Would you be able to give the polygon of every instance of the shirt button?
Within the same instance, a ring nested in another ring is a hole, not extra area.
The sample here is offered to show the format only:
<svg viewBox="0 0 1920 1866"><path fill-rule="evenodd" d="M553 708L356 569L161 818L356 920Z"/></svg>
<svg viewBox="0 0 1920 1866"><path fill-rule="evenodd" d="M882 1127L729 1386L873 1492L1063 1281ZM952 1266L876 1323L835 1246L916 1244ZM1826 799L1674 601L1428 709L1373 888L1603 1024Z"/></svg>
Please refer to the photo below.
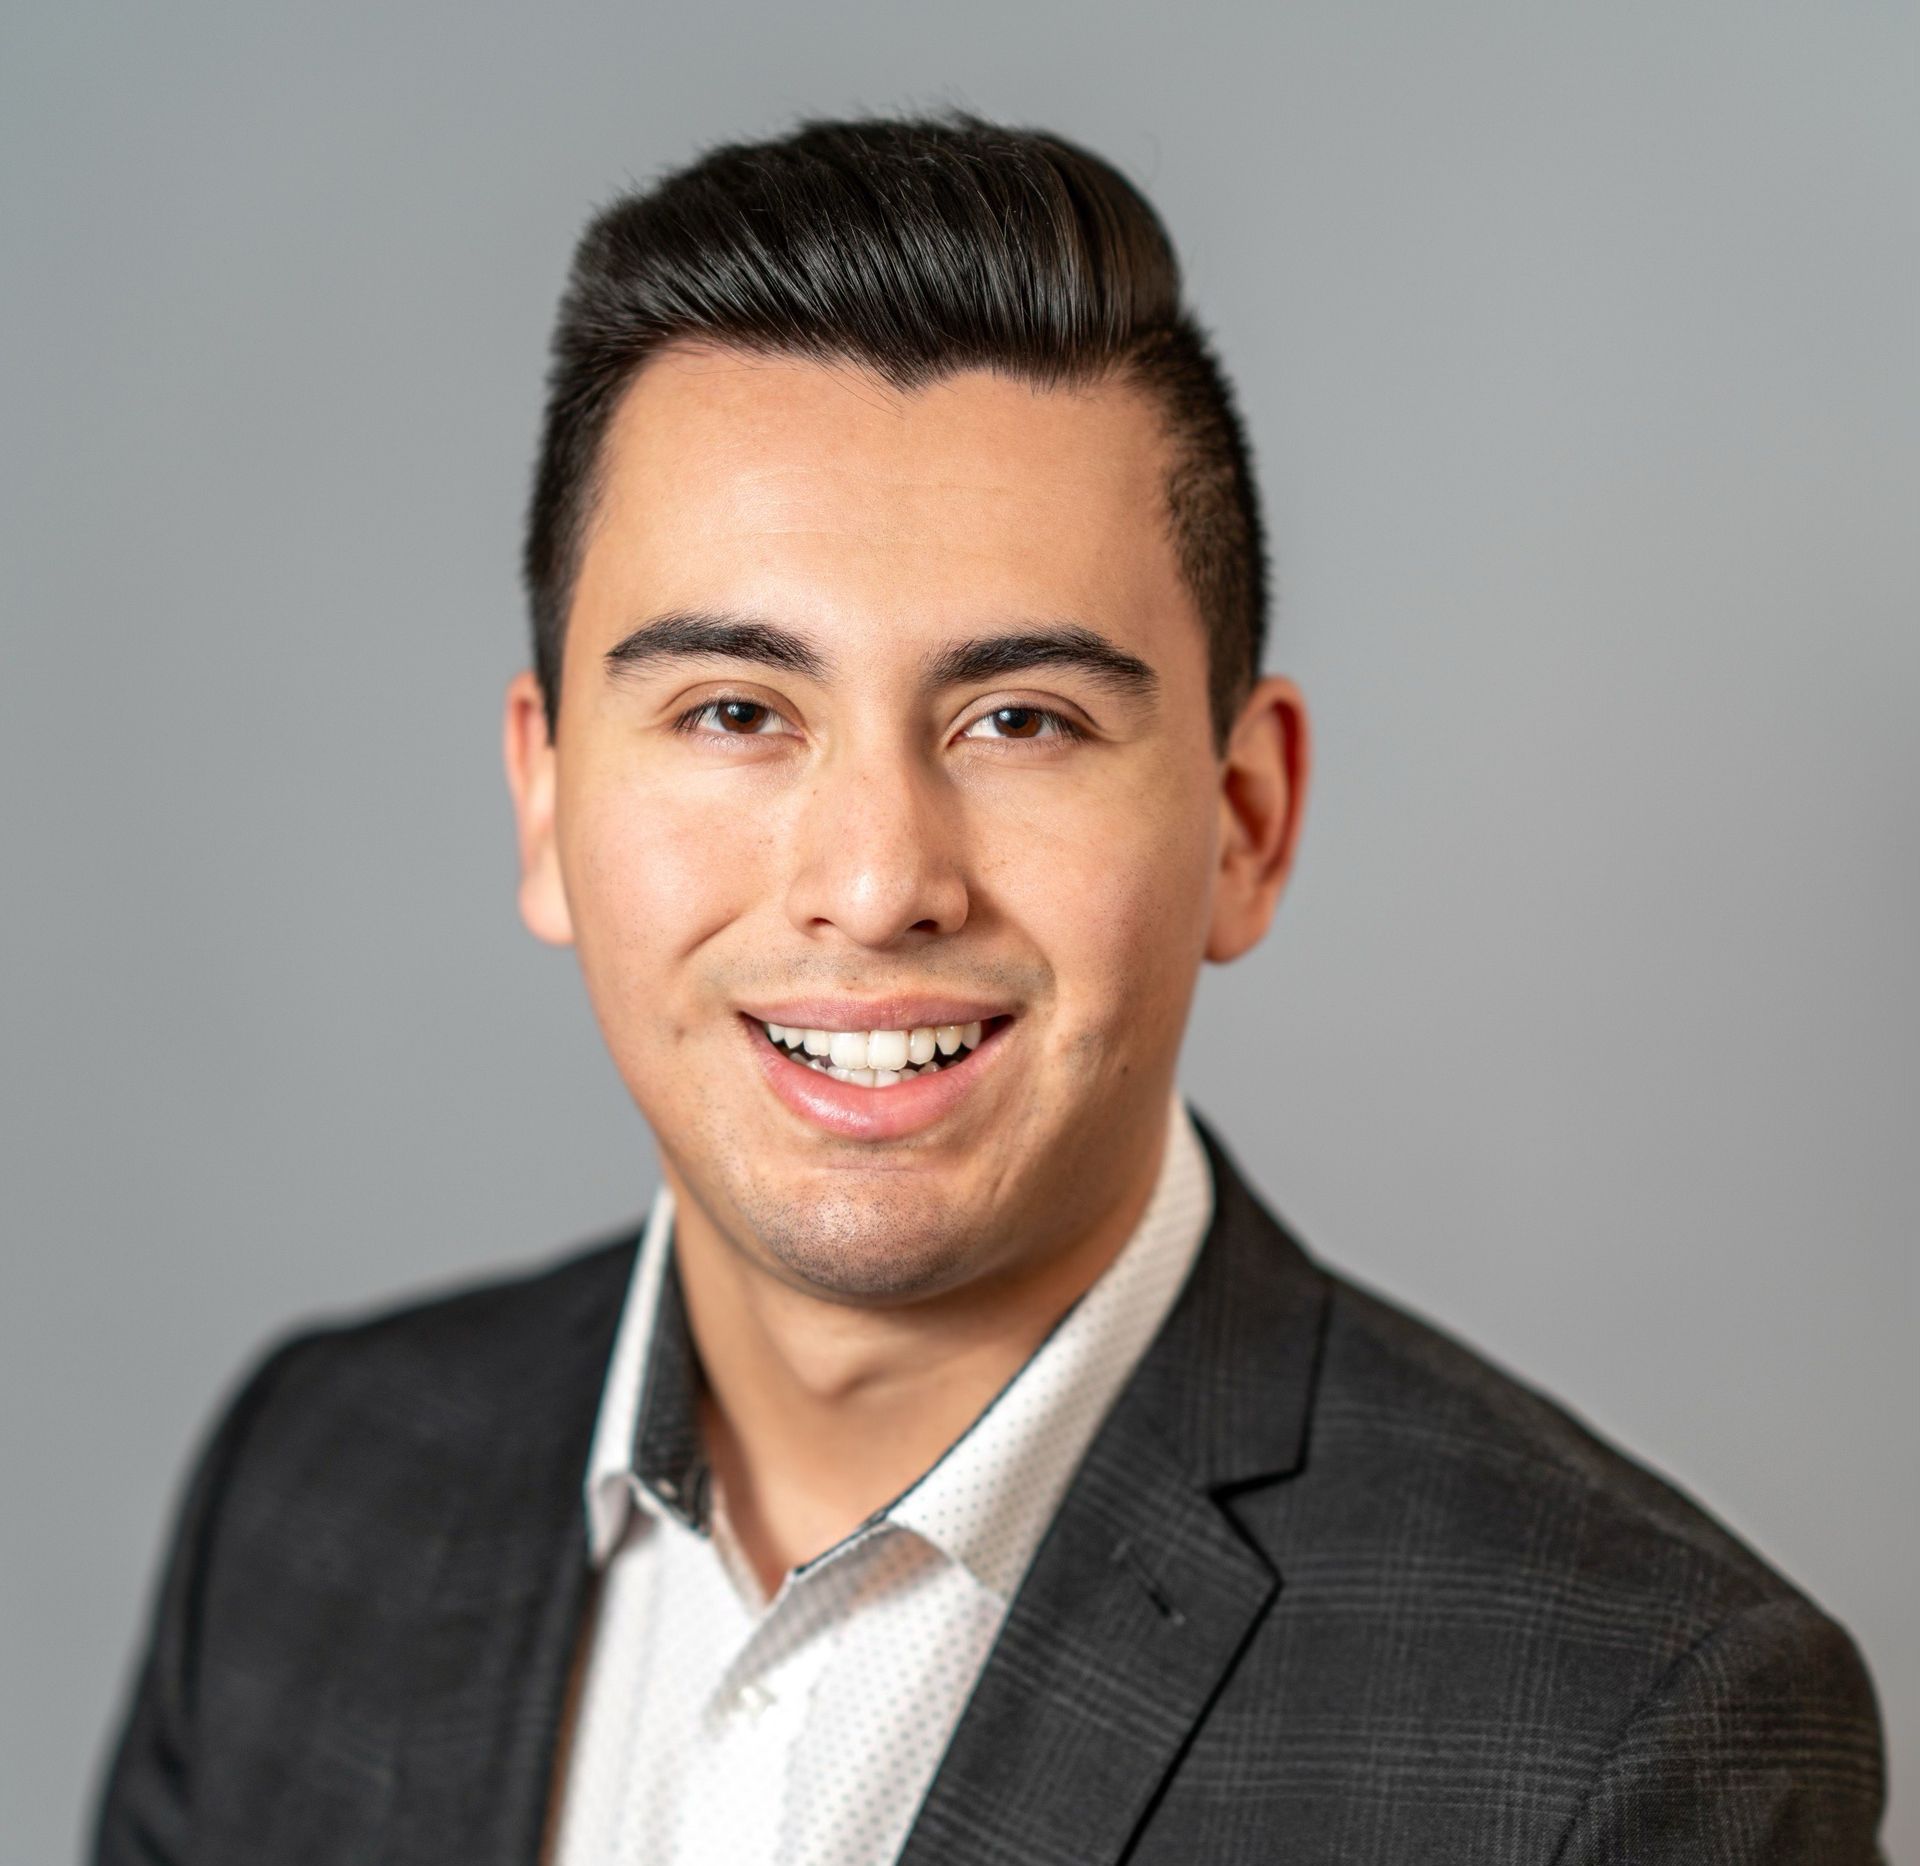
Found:
<svg viewBox="0 0 1920 1866"><path fill-rule="evenodd" d="M736 1710L749 1719L756 1719L768 1709L775 1701L773 1693L764 1685L756 1681L748 1681L737 1690L734 1702Z"/></svg>

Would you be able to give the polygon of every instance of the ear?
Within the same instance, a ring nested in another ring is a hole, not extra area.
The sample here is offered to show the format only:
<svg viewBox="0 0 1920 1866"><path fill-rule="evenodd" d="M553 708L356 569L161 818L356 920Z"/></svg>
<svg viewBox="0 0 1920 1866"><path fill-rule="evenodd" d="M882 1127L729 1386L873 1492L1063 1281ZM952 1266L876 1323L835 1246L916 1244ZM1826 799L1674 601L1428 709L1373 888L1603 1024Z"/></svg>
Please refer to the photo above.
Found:
<svg viewBox="0 0 1920 1866"><path fill-rule="evenodd" d="M1221 839L1212 914L1205 956L1216 963L1240 958L1265 935L1292 866L1299 838L1310 767L1310 731L1304 698L1295 684L1282 676L1260 679L1247 700L1230 735L1220 774Z"/></svg>
<svg viewBox="0 0 1920 1866"><path fill-rule="evenodd" d="M544 700L532 671L521 671L508 685L505 707L503 746L507 778L516 814L521 875L518 896L522 919L535 937L555 945L572 945L573 933L555 839L556 751L549 734Z"/></svg>

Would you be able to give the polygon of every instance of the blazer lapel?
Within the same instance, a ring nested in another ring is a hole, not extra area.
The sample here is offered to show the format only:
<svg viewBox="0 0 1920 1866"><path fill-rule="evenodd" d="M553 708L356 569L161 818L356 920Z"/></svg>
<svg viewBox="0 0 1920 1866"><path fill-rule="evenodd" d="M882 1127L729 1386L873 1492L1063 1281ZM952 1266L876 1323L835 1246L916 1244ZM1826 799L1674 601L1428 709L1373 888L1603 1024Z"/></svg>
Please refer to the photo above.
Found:
<svg viewBox="0 0 1920 1866"><path fill-rule="evenodd" d="M1084 1459L1018 1593L900 1855L899 1866L1108 1865L1122 1856L1199 1720L1284 1580L1235 1525L1225 1499L1235 1488L1285 1477L1299 1466L1326 1304L1325 1279L1296 1243L1254 1200L1213 1135L1201 1125L1215 1184L1215 1217L1185 1288Z"/></svg>
<svg viewBox="0 0 1920 1866"><path fill-rule="evenodd" d="M415 1634L393 1660L409 1705L400 1749L392 1858L416 1866L534 1866L539 1857L572 1660L591 1592L582 1487L594 1422L633 1253L631 1245L585 1267L560 1314L544 1318L537 1334L514 1337L512 1364L491 1369L491 1390L470 1433L475 1455L433 1479L444 1488L444 1536Z"/></svg>

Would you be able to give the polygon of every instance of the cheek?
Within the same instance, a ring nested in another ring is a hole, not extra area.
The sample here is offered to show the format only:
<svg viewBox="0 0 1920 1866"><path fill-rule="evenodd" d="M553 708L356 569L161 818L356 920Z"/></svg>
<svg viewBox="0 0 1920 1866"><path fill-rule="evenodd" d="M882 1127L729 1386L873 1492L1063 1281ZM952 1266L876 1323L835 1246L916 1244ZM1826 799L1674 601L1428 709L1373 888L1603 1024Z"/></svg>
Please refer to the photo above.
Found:
<svg viewBox="0 0 1920 1866"><path fill-rule="evenodd" d="M738 800L712 791L587 782L562 813L559 827L562 864L583 974L604 1024L669 1022L677 1016L672 994L679 961L752 907L767 857L768 833Z"/></svg>
<svg viewBox="0 0 1920 1866"><path fill-rule="evenodd" d="M994 903L1044 954L1056 981L1069 1049L1080 1067L1117 1047L1136 1054L1143 1034L1178 1040L1206 936L1216 816L1193 775L1162 770L1133 783L1091 788L1066 808L1034 813L994 831L986 881Z"/></svg>

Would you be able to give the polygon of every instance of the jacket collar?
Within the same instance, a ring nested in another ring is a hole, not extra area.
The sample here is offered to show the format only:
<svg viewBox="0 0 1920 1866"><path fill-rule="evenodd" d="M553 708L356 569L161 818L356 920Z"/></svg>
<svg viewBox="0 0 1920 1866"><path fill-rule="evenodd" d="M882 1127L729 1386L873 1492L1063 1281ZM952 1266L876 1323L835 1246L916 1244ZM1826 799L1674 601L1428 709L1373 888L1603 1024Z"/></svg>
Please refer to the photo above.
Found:
<svg viewBox="0 0 1920 1866"><path fill-rule="evenodd" d="M1256 1199L1210 1126L1196 1119L1216 1188L1213 1220L1193 1277L1138 1370L1126 1397L1130 1423L1126 1429L1160 1434L1198 1488L1212 1492L1292 1474L1303 1459L1327 1290L1326 1277L1286 1227Z"/></svg>

